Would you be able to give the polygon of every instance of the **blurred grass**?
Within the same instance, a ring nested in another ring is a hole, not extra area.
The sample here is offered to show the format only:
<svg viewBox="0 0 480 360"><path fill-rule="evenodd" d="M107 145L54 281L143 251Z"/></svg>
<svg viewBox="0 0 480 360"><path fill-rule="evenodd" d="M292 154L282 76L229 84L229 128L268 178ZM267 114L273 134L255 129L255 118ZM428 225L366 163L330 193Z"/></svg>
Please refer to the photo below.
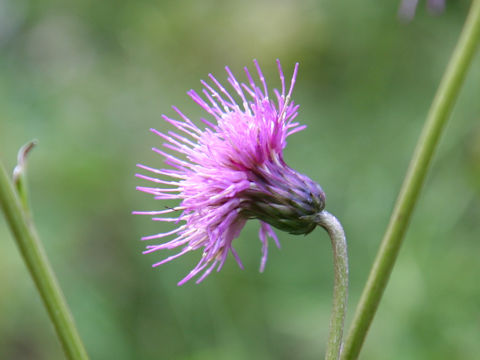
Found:
<svg viewBox="0 0 480 360"><path fill-rule="evenodd" d="M226 78L222 67L228 64L241 79L241 69L257 57L271 86L279 86L274 59L280 58L287 74L298 60L301 67L293 99L301 105L299 119L309 129L290 138L286 153L287 163L321 183L327 194L327 208L343 222L349 240L351 268L350 317L365 281L426 112L464 18L469 1L447 2L447 11L440 17L429 17L421 6L413 23L403 24L395 18L398 3L345 3L329 1L201 1L100 1L0 1L0 157L12 169L18 148L33 137L41 140L29 161L30 194L39 231L74 314L92 359L315 359L323 354L331 301L332 271L329 240L321 230L303 238L280 233L281 251L272 246L265 274L259 274L260 246L257 223L250 222L235 245L247 269L241 271L230 258L220 274L213 274L198 287L192 283L179 288L175 284L193 267L201 254L192 254L154 270L149 266L163 254L142 255L140 236L162 231L161 225L139 216L130 216L131 210L156 209L160 204L133 189L141 182L133 176L137 162L161 167L161 159L148 149L160 142L147 128L167 128L159 114L173 115L169 105L175 104L194 119L203 114L184 93L200 87L199 80L211 72L221 80ZM480 60L477 56L437 155L397 265L363 351L363 359L474 359L480 350L479 255L480 133ZM2 217L0 227L0 359L62 359L59 345Z"/></svg>

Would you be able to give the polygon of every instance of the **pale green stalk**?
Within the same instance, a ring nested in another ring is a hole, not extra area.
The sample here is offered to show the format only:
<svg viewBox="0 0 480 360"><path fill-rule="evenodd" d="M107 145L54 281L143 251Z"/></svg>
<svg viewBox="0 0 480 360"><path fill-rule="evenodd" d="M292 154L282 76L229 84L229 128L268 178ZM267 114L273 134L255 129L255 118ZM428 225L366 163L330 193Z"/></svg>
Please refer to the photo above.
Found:
<svg viewBox="0 0 480 360"><path fill-rule="evenodd" d="M380 301L398 254L404 235L434 152L445 124L451 112L480 39L480 0L473 0L470 11L458 42L439 87L430 109L425 125L419 139L389 223L358 305L342 354L341 359L356 359L360 351Z"/></svg>
<svg viewBox="0 0 480 360"><path fill-rule="evenodd" d="M338 360L342 345L343 331L346 309L348 293L348 266L347 245L344 231L340 223L336 217L324 210L318 214L316 220L317 224L325 229L328 233L330 237L333 251L334 269L334 280L333 303L330 321L330 326L325 359L328 360Z"/></svg>
<svg viewBox="0 0 480 360"><path fill-rule="evenodd" d="M0 162L0 206L3 210L8 224L13 234L20 251L38 290L59 338L68 359L77 360L82 360L89 359L74 323L73 318L67 305L65 299L49 263L45 252L28 214L24 211L22 202L19 197L2 164Z"/></svg>

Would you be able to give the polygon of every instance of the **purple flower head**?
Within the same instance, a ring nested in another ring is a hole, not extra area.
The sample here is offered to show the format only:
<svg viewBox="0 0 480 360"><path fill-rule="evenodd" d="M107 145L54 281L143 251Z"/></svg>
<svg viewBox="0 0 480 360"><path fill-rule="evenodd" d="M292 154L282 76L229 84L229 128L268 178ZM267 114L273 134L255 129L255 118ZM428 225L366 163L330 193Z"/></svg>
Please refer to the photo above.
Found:
<svg viewBox="0 0 480 360"><path fill-rule="evenodd" d="M410 21L414 18L417 8L418 4L418 0L402 0L398 11L398 15L401 19L406 21ZM428 12L434 15L439 15L445 10L445 6L446 0L427 0L426 4Z"/></svg>
<svg viewBox="0 0 480 360"><path fill-rule="evenodd" d="M154 195L155 200L178 199L181 203L176 207L158 211L133 212L155 216L152 220L178 223L178 228L168 232L147 236L141 240L150 240L173 236L172 240L156 245L148 245L143 253L149 253L164 249L182 248L179 252L153 265L158 266L193 250L202 249L203 255L196 267L178 284L181 285L203 271L196 283L201 282L214 268L221 269L230 251L242 269L242 264L231 242L238 237L247 220L254 217L260 220L259 237L262 243L262 255L260 271L264 270L266 262L269 236L279 246L278 238L270 225L293 234L306 234L313 230L316 225L314 218L325 206L325 196L320 186L304 175L298 173L286 165L283 158L283 150L288 136L306 128L295 121L299 106L294 104L291 98L298 68L296 64L288 92L280 63L277 59L282 91L274 90L274 100L270 97L265 80L258 63L254 61L261 86L257 85L246 67L247 83L239 83L227 66L228 81L233 89L237 100L209 73L210 84L202 80L203 96L191 89L187 94L215 120L200 119L206 126L202 129L196 125L177 108L173 107L180 120L176 120L163 115L163 119L174 127L176 131L162 132L152 129L155 134L165 140L164 147L178 156L156 148L152 149L164 158L170 169L157 169L139 164L139 168L159 176L155 177L136 174L137 177L162 185L161 187L136 187L141 191ZM170 213L173 217L156 217Z"/></svg>

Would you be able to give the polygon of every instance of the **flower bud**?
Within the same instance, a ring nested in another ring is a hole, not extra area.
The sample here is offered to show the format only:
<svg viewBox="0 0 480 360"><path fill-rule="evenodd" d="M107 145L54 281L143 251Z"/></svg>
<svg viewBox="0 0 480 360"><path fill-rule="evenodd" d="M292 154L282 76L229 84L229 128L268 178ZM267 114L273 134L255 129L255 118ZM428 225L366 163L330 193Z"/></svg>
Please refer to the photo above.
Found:
<svg viewBox="0 0 480 360"><path fill-rule="evenodd" d="M265 169L260 169L252 175L256 178L251 184L255 184L242 195L246 199L242 204L242 209L241 214L249 218L255 218L265 222L280 230L288 232L292 234L308 234L316 227L315 216L325 208L325 195L320 185L310 179L306 176L297 172L284 164L279 165L270 165L269 171L261 171ZM271 170L275 166L274 172Z"/></svg>

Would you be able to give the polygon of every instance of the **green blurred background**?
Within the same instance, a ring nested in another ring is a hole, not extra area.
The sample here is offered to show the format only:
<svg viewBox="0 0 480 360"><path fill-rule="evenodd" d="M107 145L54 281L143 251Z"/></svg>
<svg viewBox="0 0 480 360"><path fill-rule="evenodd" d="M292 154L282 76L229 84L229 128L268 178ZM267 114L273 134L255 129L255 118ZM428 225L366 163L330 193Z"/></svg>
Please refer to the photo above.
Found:
<svg viewBox="0 0 480 360"><path fill-rule="evenodd" d="M347 325L351 318L387 222L421 126L468 9L469 1L448 1L446 12L438 17L429 16L421 2L415 19L406 25L395 17L399 2L292 1L118 1L0 0L0 159L11 170L19 147L35 137L41 141L30 157L29 170L31 201L38 229L73 312L92 359L315 359L323 357L332 293L332 264L329 238L320 229L305 237L279 233L282 249L271 246L265 274L259 274L260 250L257 221L250 222L235 243L246 269L241 271L230 256L222 272L213 274L200 285L189 283L181 288L175 285L198 261L201 253L190 254L154 270L150 265L164 256L161 252L143 256L140 237L162 231L162 225L129 213L133 210L155 210L164 206L134 188L145 183L134 177L137 162L161 168L163 160L149 149L163 142L147 130L168 128L159 115L173 115L172 103L196 120L202 113L184 92L200 88L199 80L211 72L223 82L226 78L223 68L227 64L243 81L242 68L258 58L270 87L280 86L274 60L280 57L286 74L291 74L295 62L301 62L294 100L301 105L299 119L308 129L291 137L285 154L288 164L321 183L328 196L327 209L342 219L349 241L351 284ZM480 202L480 57L477 56L445 133L396 266L362 354L361 359L479 359L480 347ZM63 359L61 348L5 223L0 216L0 359Z"/></svg>

